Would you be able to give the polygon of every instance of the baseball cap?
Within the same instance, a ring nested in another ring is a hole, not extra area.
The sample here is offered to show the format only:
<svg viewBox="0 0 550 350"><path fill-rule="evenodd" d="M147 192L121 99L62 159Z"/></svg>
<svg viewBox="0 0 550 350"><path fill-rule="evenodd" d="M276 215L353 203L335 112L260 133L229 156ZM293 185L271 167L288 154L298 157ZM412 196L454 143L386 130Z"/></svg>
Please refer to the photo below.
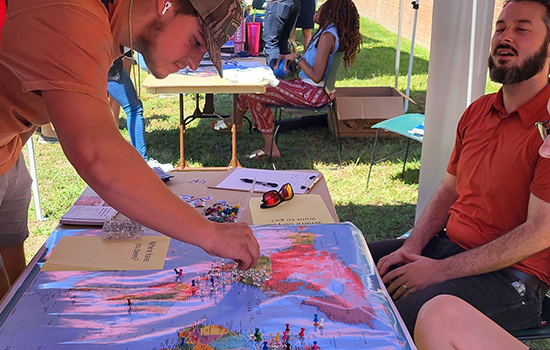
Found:
<svg viewBox="0 0 550 350"><path fill-rule="evenodd" d="M209 54L211 60L218 71L220 76L223 77L222 69L221 50L221 46L228 42L239 26L241 22L243 14L240 0L188 0L196 11L202 26L204 36L206 41Z"/></svg>

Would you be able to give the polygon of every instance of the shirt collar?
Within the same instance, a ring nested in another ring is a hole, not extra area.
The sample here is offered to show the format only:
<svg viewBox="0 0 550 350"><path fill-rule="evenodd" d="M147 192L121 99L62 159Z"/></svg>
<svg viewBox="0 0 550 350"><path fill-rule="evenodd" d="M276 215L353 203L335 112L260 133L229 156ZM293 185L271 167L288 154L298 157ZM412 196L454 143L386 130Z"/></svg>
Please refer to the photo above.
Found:
<svg viewBox="0 0 550 350"><path fill-rule="evenodd" d="M534 97L514 111L507 113L503 105L503 95L502 88L499 90L493 103L493 107L499 112L502 118L517 114L518 114L525 128L529 128L533 126L535 122L548 119L549 117L547 110L547 104L550 97L550 83Z"/></svg>

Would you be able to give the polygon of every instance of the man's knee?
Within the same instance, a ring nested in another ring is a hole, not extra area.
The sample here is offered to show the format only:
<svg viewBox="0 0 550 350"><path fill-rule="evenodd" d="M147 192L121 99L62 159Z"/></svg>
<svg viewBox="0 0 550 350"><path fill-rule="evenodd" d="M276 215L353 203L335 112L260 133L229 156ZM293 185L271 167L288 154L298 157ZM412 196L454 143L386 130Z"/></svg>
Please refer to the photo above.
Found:
<svg viewBox="0 0 550 350"><path fill-rule="evenodd" d="M423 305L418 313L415 329L416 334L424 330L429 329L434 330L440 328L445 328L447 320L456 319L452 315L458 307L461 299L450 295L438 295L428 301Z"/></svg>
<svg viewBox="0 0 550 350"><path fill-rule="evenodd" d="M436 285L432 285L414 292L406 297L398 299L394 302L402 318L410 333L410 334L414 334L414 330L420 310L427 302L437 298L435 302L439 305L443 304L439 300L438 296L445 294L450 294L448 288L444 288L444 284L440 284Z"/></svg>

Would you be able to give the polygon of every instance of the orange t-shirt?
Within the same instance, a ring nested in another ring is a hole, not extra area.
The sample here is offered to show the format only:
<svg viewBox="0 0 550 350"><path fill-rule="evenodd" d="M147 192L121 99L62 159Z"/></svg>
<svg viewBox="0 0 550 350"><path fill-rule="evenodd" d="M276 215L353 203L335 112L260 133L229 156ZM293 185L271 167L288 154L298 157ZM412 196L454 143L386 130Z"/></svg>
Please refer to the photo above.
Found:
<svg viewBox="0 0 550 350"><path fill-rule="evenodd" d="M58 90L84 93L107 103L107 73L114 59L119 52L119 42L113 42L113 37L118 38L121 23L128 18L128 1L118 0L109 19L109 14L100 0L11 0L2 32L2 44L0 48L0 174L6 173L16 162L24 142L25 135L33 131L36 126L48 123L50 119L40 94L40 90Z"/></svg>
<svg viewBox="0 0 550 350"><path fill-rule="evenodd" d="M457 177L456 187L458 198L449 211L450 216L446 227L448 238L466 249L476 248L489 242L508 232L526 221L530 192L542 201L550 202L550 159L539 157L538 150L542 143L534 122L550 119L546 107L550 94L550 84L535 97L516 110L508 114L503 107L502 96L502 88L498 93L484 96L473 103L465 112L458 125L455 145L446 171ZM550 284L550 248L542 251L513 266L519 270L536 276L547 284Z"/></svg>

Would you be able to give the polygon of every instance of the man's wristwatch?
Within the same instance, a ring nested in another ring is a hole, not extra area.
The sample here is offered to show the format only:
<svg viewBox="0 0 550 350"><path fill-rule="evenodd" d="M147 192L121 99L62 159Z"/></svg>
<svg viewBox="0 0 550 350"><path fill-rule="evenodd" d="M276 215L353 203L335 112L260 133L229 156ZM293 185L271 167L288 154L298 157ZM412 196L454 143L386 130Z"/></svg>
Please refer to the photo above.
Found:
<svg viewBox="0 0 550 350"><path fill-rule="evenodd" d="M295 63L297 64L304 58L300 55L297 55L296 59L295 57Z"/></svg>

